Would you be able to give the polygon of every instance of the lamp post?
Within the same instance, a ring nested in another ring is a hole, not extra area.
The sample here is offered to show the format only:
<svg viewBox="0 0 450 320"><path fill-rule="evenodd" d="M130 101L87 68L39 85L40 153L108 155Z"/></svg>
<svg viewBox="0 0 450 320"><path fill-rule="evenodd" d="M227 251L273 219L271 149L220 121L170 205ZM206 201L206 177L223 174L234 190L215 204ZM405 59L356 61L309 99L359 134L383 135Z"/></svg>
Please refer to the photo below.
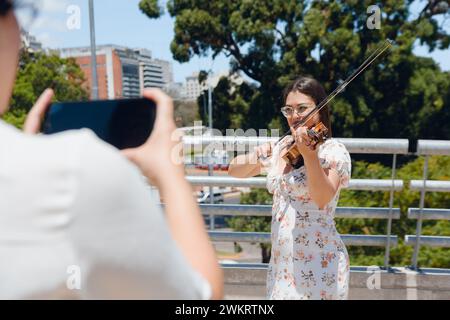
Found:
<svg viewBox="0 0 450 320"><path fill-rule="evenodd" d="M98 86L97 69L96 52L95 33L94 10L93 0L89 0L89 10L90 32L90 36L91 58L91 72L92 80L91 97L93 100L98 99Z"/></svg>
<svg viewBox="0 0 450 320"><path fill-rule="evenodd" d="M209 68L207 82L208 80L208 125L211 136L213 134L212 127L213 129L212 110L212 98L211 79L212 69L210 69ZM209 187L210 200L210 204L214 204L214 192L213 185ZM210 215L210 230L214 230L215 228L215 217L214 215ZM213 165L210 163L211 157L209 157L208 170L208 176L212 176L213 174Z"/></svg>
<svg viewBox="0 0 450 320"><path fill-rule="evenodd" d="M208 123L209 121L208 125L211 133L212 133L213 124L212 113L212 96L211 83L211 79L210 77L212 73L212 72L211 68L208 72Z"/></svg>

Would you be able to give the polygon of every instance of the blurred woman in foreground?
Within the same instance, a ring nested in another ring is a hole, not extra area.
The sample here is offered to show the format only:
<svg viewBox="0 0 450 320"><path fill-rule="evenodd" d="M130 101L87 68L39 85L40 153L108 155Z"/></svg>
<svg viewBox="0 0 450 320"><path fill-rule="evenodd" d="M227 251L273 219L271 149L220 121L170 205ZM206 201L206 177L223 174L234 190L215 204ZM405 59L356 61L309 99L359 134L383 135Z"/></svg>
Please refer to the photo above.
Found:
<svg viewBox="0 0 450 320"><path fill-rule="evenodd" d="M70 131L52 136L37 136L43 116L53 97L53 90L46 90L30 112L24 126L24 133L0 120L0 259L0 299L38 298L149 299L218 299L222 297L222 273L205 229L200 211L192 196L191 187L185 179L183 167L170 157L177 141L170 139L175 129L172 100L159 90L146 90L143 95L157 103L157 117L152 134L143 146L121 152L100 140L89 130ZM0 0L0 115L7 111L15 79L20 45L20 31L13 8L32 6L32 1ZM158 204L152 198L141 176L144 175L156 185L165 201L165 217Z"/></svg>

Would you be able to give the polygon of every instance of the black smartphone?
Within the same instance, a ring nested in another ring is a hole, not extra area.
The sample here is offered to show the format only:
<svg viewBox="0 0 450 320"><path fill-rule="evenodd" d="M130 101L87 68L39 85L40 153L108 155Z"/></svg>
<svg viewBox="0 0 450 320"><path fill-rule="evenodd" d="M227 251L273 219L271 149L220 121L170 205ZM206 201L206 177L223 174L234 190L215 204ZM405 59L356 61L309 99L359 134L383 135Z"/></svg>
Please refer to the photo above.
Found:
<svg viewBox="0 0 450 320"><path fill-rule="evenodd" d="M114 146L119 149L123 149L137 147L143 144L149 137L153 128L156 115L156 106L154 102L145 98L136 98L134 99L100 100L81 102L62 102L52 104L47 111L42 126L42 132L45 134L52 134L68 130L86 128L90 129L101 139Z"/></svg>

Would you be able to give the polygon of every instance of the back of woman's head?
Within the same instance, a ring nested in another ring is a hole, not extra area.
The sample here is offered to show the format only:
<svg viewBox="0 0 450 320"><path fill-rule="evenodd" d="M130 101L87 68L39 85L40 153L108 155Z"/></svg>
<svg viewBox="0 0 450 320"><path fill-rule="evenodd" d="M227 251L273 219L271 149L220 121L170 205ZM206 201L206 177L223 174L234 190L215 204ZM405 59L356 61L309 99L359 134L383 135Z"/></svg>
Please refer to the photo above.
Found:
<svg viewBox="0 0 450 320"><path fill-rule="evenodd" d="M0 17L5 15L12 9L13 5L13 0L0 0Z"/></svg>

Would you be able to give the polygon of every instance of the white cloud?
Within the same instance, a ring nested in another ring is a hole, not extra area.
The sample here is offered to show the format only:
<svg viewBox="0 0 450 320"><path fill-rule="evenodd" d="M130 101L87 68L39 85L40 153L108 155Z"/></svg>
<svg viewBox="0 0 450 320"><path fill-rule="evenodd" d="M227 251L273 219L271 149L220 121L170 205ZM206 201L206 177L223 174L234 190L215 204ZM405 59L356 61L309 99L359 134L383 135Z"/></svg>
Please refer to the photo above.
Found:
<svg viewBox="0 0 450 320"><path fill-rule="evenodd" d="M36 19L32 26L31 32L39 30L44 29L50 30L58 32L63 32L67 31L67 28L65 24L65 20L63 19L50 19L46 17L42 16L41 16Z"/></svg>
<svg viewBox="0 0 450 320"><path fill-rule="evenodd" d="M37 4L39 12L38 16L35 19L28 29L29 32L34 35L43 34L45 35L42 41L45 46L47 46L48 37L54 37L63 33L74 31L67 28L67 21L69 14L66 9L72 5L80 5L80 0L39 0ZM50 42L54 44L54 41Z"/></svg>
<svg viewBox="0 0 450 320"><path fill-rule="evenodd" d="M77 1L61 0L39 0L41 4L40 7L40 11L43 13L65 13L67 7Z"/></svg>

